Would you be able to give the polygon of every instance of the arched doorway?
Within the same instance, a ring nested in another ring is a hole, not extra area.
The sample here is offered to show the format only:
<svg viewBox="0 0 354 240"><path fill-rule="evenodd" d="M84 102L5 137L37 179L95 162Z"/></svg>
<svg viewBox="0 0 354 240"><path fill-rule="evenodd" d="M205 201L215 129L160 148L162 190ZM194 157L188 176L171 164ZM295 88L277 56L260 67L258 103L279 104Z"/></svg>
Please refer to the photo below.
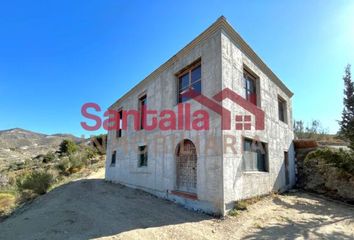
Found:
<svg viewBox="0 0 354 240"><path fill-rule="evenodd" d="M197 153L196 148L192 141L184 139L177 145L176 150L176 187L178 191L180 191L192 193L196 193L197 181Z"/></svg>

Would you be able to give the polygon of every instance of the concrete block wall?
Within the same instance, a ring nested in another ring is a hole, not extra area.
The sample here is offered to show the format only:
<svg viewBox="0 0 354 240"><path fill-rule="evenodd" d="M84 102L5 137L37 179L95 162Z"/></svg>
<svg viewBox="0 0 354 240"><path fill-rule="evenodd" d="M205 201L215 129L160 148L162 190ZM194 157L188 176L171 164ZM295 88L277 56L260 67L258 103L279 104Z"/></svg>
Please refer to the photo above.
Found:
<svg viewBox="0 0 354 240"><path fill-rule="evenodd" d="M161 131L157 129L153 131L142 130L138 131L133 130L133 121L128 122L128 131L123 131L123 137L117 140L115 131L108 131L108 141L106 167L106 180L116 182L148 191L156 195L180 201L178 197L171 195L171 191L176 189L176 168L175 153L177 144L184 139L190 139L196 145L198 153L197 168L197 194L200 205L196 204L191 201L183 202L195 209L198 205L203 211L220 213L223 208L222 187L222 165L221 141L220 118L216 113L210 112L210 131ZM148 109L158 110L171 109L177 114L177 80L176 73L200 58L202 73L202 94L211 97L221 91L221 35L219 30L196 46L186 55L179 59L171 66L156 77L145 84L140 85L114 108L117 109L138 109L138 98L141 93L146 93ZM139 145L148 145L148 167L138 167L138 155L136 151ZM199 109L210 110L194 101L189 101L192 112ZM156 141L160 136L167 141L165 145L167 149L160 149L161 145L157 146ZM115 166L110 166L111 155L114 150L118 152ZM208 142L211 134L220 139L212 143ZM211 144L215 144L214 148L207 148ZM129 140L127 147L123 142Z"/></svg>
<svg viewBox="0 0 354 240"><path fill-rule="evenodd" d="M264 66L259 66L241 46L239 42L235 42L235 34L224 18L221 18L162 66L162 70L157 75L153 73L131 90L113 105L114 109L138 109L138 97L144 92L147 96L147 103L148 109L158 110L171 109L177 114L177 72L201 58L202 79L202 94L210 98L225 88L229 88L240 95L244 95L243 82L243 70L245 66L259 78L259 106L265 111L265 130L259 132L254 129L255 123L252 117L252 129L247 131L221 130L221 119L219 115L196 102L191 99L191 111L202 109L209 112L210 122L210 131L181 130L177 131L161 131L157 129L153 131L133 131L133 121L128 121L128 130L123 132L122 138L116 139L116 131L108 131L108 137L106 167L106 180L145 190L151 193L180 203L192 208L223 215L233 207L234 201L288 188L295 184L295 170L293 141L291 98L280 82L273 81L275 77L264 71ZM190 139L197 147L197 201L187 199L171 194L176 188L176 161L175 156L177 144L184 139ZM268 145L269 172L245 172L242 168L242 141L243 137L254 138L257 137ZM224 100L221 105L231 111L232 121L236 115L252 115L236 104L228 100ZM148 145L148 167L138 167L138 155L137 150L140 145ZM287 124L278 120L278 95L287 101ZM236 136L236 145L237 154L223 151L226 144L226 136ZM284 156L284 150L289 153L290 184L285 187ZM118 152L115 166L110 164L113 150ZM165 145L161 144L162 139L166 140ZM234 128L235 122L231 121Z"/></svg>
<svg viewBox="0 0 354 240"><path fill-rule="evenodd" d="M222 87L231 89L240 95L244 97L243 72L245 67L258 77L258 87L260 91L258 94L258 105L265 113L265 130L254 130L255 122L252 116L252 130L231 130L223 131L223 134L234 135L237 140L236 154L230 151L224 153L223 157L224 199L226 211L232 208L234 201L238 200L266 194L272 191L283 190L292 186L295 182L295 169L293 141L291 98L284 93L249 57L247 53L243 52L224 30L221 37L222 67ZM247 172L242 169L243 150L243 138L259 139L259 140L266 143L268 147L268 160L269 172ZM253 115L229 100L223 100L223 106L232 111L231 116L242 115ZM281 96L287 103L287 123L280 121L278 115L278 96ZM290 186L285 186L284 151L288 152L289 156L290 182Z"/></svg>

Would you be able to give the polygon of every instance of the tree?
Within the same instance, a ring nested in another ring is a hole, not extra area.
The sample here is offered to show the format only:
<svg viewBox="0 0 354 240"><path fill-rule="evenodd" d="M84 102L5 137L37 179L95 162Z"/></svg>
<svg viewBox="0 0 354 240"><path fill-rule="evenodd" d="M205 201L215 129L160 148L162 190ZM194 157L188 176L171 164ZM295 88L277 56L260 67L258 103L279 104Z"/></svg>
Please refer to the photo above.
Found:
<svg viewBox="0 0 354 240"><path fill-rule="evenodd" d="M342 137L350 142L350 146L349 146L353 151L354 149L354 84L351 78L351 65L348 64L345 69L345 73L343 77L344 83L344 97L343 102L344 106L342 114L342 119L343 120L339 121L340 127L340 134Z"/></svg>
<svg viewBox="0 0 354 240"><path fill-rule="evenodd" d="M322 128L321 124L319 120L313 120L309 123L306 124L306 128L305 125L304 121L301 120L299 121L294 120L293 129L295 134L298 139L308 139L319 140L323 139L328 132L326 129Z"/></svg>
<svg viewBox="0 0 354 240"><path fill-rule="evenodd" d="M78 146L77 145L74 141L65 139L60 145L60 152L63 154L70 155L77 151L78 150Z"/></svg>
<svg viewBox="0 0 354 240"><path fill-rule="evenodd" d="M312 120L311 125L312 126L307 126L306 128L306 132L307 132L313 135L314 134L325 134L326 132L323 128L322 130L321 124L319 120Z"/></svg>
<svg viewBox="0 0 354 240"><path fill-rule="evenodd" d="M304 122L302 120L298 121L294 120L293 128L294 130L295 135L299 138L302 139L304 135L305 130L304 126Z"/></svg>
<svg viewBox="0 0 354 240"><path fill-rule="evenodd" d="M102 134L100 135L91 137L90 142L90 143L101 155L106 154L107 142L107 134Z"/></svg>

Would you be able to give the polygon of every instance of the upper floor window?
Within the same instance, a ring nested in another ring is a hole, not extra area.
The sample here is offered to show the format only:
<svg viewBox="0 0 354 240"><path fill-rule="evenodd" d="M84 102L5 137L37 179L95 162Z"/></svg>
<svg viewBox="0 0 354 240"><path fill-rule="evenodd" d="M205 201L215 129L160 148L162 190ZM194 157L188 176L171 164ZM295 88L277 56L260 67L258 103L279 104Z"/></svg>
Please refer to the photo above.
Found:
<svg viewBox="0 0 354 240"><path fill-rule="evenodd" d="M268 167L267 158L267 154L266 143L254 141L250 139L244 139L243 150L244 155L243 160L244 171L263 171L263 172L267 171Z"/></svg>
<svg viewBox="0 0 354 240"><path fill-rule="evenodd" d="M245 96L246 100L256 105L257 105L257 85L256 83L257 79L251 74L246 70L244 70L244 84Z"/></svg>
<svg viewBox="0 0 354 240"><path fill-rule="evenodd" d="M144 124L145 124L144 122L146 117L145 110L146 112L147 102L147 97L148 96L144 95L139 98L139 106L140 122L140 129L144 129Z"/></svg>
<svg viewBox="0 0 354 240"><path fill-rule="evenodd" d="M192 89L194 94L199 95L201 94L201 66L200 64L198 65L193 67L183 72L178 78L178 103L182 103L190 99L190 97L188 96L184 96L182 95Z"/></svg>
<svg viewBox="0 0 354 240"><path fill-rule="evenodd" d="M279 97L278 98L278 110L279 120L285 123L287 122L287 112L286 105L287 107L286 101Z"/></svg>
<svg viewBox="0 0 354 240"><path fill-rule="evenodd" d="M111 165L115 165L116 161L116 151L113 151L111 159Z"/></svg>
<svg viewBox="0 0 354 240"><path fill-rule="evenodd" d="M148 157L147 146L145 145L143 146L139 146L138 149L139 153L138 164L139 167L146 166L147 166L148 162Z"/></svg>
<svg viewBox="0 0 354 240"><path fill-rule="evenodd" d="M123 115L123 111L122 109L118 111L119 119L118 124L119 124L118 128L116 132L116 137L118 138L122 137L122 125L123 119L122 121Z"/></svg>

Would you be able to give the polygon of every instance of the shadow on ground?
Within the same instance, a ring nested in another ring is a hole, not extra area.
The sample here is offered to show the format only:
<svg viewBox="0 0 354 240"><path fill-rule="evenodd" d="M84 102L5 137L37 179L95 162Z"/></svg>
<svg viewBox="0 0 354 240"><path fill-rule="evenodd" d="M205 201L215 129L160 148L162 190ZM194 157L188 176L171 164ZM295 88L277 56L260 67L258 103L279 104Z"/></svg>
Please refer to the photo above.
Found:
<svg viewBox="0 0 354 240"><path fill-rule="evenodd" d="M0 224L0 239L89 239L114 235L131 230L179 224L189 222L196 222L212 218L210 216L186 210L182 207L165 200L159 199L142 191L128 188L120 185L108 183L100 179L90 179L86 180L81 180L64 185L37 199L31 204L20 209L13 215Z"/></svg>
<svg viewBox="0 0 354 240"><path fill-rule="evenodd" d="M349 223L354 223L354 217L353 213L354 207L336 203L309 195L304 193L298 193L297 196L302 196L306 199L311 199L312 201L301 200L291 203L284 201L280 198L273 198L272 203L278 206L285 211L291 210L296 212L293 218L283 218L281 222L275 220L274 224L269 224L255 233L249 235L244 239L273 239L279 237L283 239L337 239L350 240L354 239L354 231L350 234L344 234L340 228L333 230L333 228L340 227L339 224L344 222ZM303 215L303 219L298 217Z"/></svg>

